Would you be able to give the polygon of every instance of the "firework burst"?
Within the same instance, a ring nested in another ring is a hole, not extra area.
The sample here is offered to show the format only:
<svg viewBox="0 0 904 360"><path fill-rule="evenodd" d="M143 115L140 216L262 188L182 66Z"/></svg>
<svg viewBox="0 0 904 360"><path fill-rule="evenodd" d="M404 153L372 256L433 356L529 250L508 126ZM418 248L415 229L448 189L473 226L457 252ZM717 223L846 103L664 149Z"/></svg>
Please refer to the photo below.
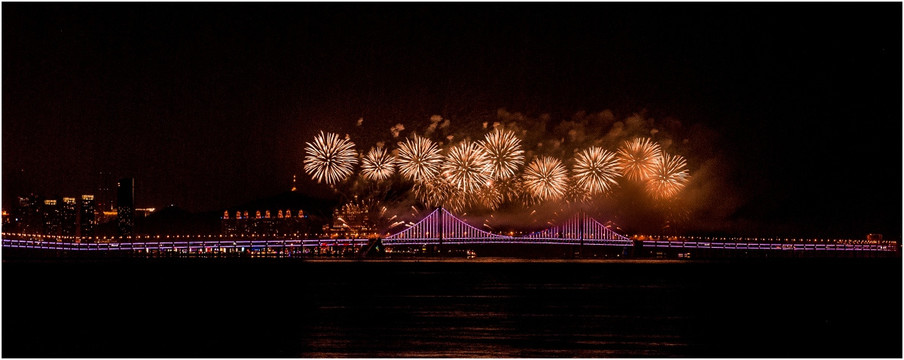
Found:
<svg viewBox="0 0 904 360"><path fill-rule="evenodd" d="M625 141L622 147L618 149L618 161L624 172L624 176L630 180L641 181L647 180L653 173L661 153L660 145L647 138L636 138L630 141Z"/></svg>
<svg viewBox="0 0 904 360"><path fill-rule="evenodd" d="M436 144L427 138L421 137L415 134L413 138L406 138L404 142L399 142L398 163L400 173L407 179L415 181L427 181L433 178L439 173L442 162L442 157Z"/></svg>
<svg viewBox="0 0 904 360"><path fill-rule="evenodd" d="M449 150L442 168L442 174L458 189L466 193L472 192L485 185L489 178L489 159L487 155L478 144L466 140L460 143Z"/></svg>
<svg viewBox="0 0 904 360"><path fill-rule="evenodd" d="M415 182L413 189L415 195L422 204L431 207L437 207L442 206L454 211L462 211L468 206L468 199L445 177L441 176L438 176L426 181Z"/></svg>
<svg viewBox="0 0 904 360"><path fill-rule="evenodd" d="M502 202L511 201L517 201L522 197L523 189L522 179L519 177L513 177L505 180L491 180L492 187L502 196Z"/></svg>
<svg viewBox="0 0 904 360"><path fill-rule="evenodd" d="M560 198L564 195L568 179L566 169L558 159L547 156L536 158L526 167L523 176L524 186L531 196L539 200L552 200Z"/></svg>
<svg viewBox="0 0 904 360"><path fill-rule="evenodd" d="M521 141L517 138L513 132L496 129L485 136L484 140L478 143L488 156L489 162L490 177L494 179L501 180L514 176L519 167L524 164L524 152L521 145Z"/></svg>
<svg viewBox="0 0 904 360"><path fill-rule="evenodd" d="M684 188L689 179L688 171L686 168L686 160L682 157L678 155L671 155L663 153L656 163L651 177L647 180L646 185L647 190L654 198L661 199L669 199L675 196L678 192Z"/></svg>
<svg viewBox="0 0 904 360"><path fill-rule="evenodd" d="M486 185L478 189L473 196L476 203L490 210L497 210L504 200L504 195L500 188L495 185L491 179Z"/></svg>
<svg viewBox="0 0 904 360"><path fill-rule="evenodd" d="M362 160L361 169L361 173L365 178L376 181L384 180L390 177L395 170L395 162L391 155L382 147L375 147L370 149L370 150Z"/></svg>
<svg viewBox="0 0 904 360"><path fill-rule="evenodd" d="M616 183L616 179L620 174L621 168L615 154L599 147L591 147L578 153L573 171L577 186L586 191L589 195L593 195L608 192Z"/></svg>
<svg viewBox="0 0 904 360"><path fill-rule="evenodd" d="M589 202L592 198L591 193L586 189L580 185L578 179L573 176L567 183L565 190L564 199L566 202L573 203Z"/></svg>
<svg viewBox="0 0 904 360"><path fill-rule="evenodd" d="M306 143L306 155L304 159L304 169L310 175L319 183L323 181L328 184L332 185L347 178L352 172L354 167L357 163L357 154L354 148L354 143L346 139L342 139L336 134L322 131L315 137L313 142Z"/></svg>

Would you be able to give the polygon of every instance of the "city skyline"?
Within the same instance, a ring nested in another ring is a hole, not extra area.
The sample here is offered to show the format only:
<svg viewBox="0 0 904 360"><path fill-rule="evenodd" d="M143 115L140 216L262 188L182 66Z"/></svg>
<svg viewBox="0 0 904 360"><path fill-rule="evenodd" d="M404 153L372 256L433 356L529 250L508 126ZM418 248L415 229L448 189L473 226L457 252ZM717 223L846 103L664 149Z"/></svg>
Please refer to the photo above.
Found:
<svg viewBox="0 0 904 360"><path fill-rule="evenodd" d="M136 203L161 208L171 203L194 212L217 211L289 190L296 174L299 191L314 195L329 190L307 176L303 168L304 146L322 130L350 136L362 153L378 142L392 143L427 130L437 115L468 136L482 136L483 124L518 119L523 125L543 122L551 134L558 128L588 124L601 113L623 123L633 118L658 125L677 124L675 133L697 142L683 148L691 173L712 176L707 201L699 203L693 228L738 233L807 233L845 237L876 232L899 239L901 213L900 18L882 5L724 4L593 4L273 4L266 6L228 4L6 4L4 18L3 209L17 196L30 192L74 196L92 193L100 171L136 179ZM841 18L851 25L842 29L834 25ZM825 17L807 17L817 7Z"/></svg>

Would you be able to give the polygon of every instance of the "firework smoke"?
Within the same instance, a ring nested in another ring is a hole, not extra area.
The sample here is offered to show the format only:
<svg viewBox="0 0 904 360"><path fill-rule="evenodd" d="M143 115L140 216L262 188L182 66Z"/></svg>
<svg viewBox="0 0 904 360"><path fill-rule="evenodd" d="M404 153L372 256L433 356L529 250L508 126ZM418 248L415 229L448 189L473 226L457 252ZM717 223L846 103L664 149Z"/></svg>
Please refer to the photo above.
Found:
<svg viewBox="0 0 904 360"><path fill-rule="evenodd" d="M403 124L399 123L390 128L390 132L391 132L393 138L398 138L398 135L399 137L401 131L405 130L405 128Z"/></svg>

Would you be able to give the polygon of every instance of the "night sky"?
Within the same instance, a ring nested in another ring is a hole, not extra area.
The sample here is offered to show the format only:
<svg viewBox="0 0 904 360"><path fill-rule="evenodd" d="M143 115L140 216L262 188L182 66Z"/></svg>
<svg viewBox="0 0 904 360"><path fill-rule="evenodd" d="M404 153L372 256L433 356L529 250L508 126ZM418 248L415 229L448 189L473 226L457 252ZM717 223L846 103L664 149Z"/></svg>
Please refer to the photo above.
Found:
<svg viewBox="0 0 904 360"><path fill-rule="evenodd" d="M496 3L269 3L146 3L2 3L2 185L4 210L12 206L16 195L33 192L49 196L74 196L95 192L99 170L136 179L136 206L161 208L171 203L193 212L214 211L289 190L294 173L305 191L320 192L303 171L304 146L320 129L350 135L364 150L378 141L392 139L388 128L400 122L410 131L424 127L431 115L441 115L459 128L480 129L481 123L498 121L500 109L535 119L547 114L552 124L571 119L579 112L591 114L609 110L620 120L642 112L647 118L678 120L686 132L702 135L706 155L686 154L692 173L713 158L720 165L707 172L720 186L708 202L728 206L698 213L700 227L738 233L806 234L857 238L873 232L900 240L902 187L902 3Z"/></svg>

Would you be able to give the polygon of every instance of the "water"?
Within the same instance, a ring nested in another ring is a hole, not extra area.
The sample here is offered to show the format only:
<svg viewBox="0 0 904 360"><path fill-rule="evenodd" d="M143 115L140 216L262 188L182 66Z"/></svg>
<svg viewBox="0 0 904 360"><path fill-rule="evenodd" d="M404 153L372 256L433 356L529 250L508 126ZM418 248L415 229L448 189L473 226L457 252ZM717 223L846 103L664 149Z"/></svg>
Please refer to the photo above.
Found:
<svg viewBox="0 0 904 360"><path fill-rule="evenodd" d="M305 262L281 260L121 260L52 262L6 261L2 264L3 357L544 357L902 357L901 259L847 259L837 258L727 261L523 261L383 262Z"/></svg>

